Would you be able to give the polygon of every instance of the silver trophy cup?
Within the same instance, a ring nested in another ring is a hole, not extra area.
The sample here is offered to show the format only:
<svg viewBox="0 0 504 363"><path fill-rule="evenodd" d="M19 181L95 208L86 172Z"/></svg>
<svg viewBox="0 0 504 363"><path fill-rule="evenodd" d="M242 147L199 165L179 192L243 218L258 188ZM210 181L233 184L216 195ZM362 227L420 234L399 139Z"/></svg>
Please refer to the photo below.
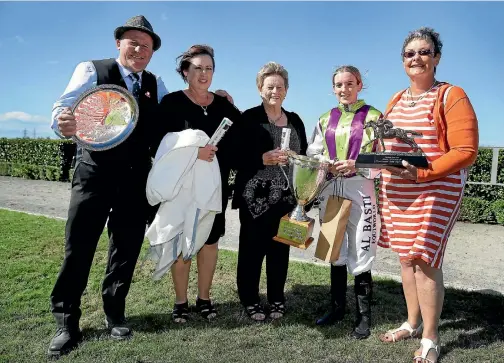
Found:
<svg viewBox="0 0 504 363"><path fill-rule="evenodd" d="M312 235L315 220L307 216L304 208L318 196L326 183L329 170L329 163L320 161L314 158L300 155L288 155L289 176L284 172L292 192L297 204L294 210L281 219L277 236L273 239L287 244L306 249L313 240Z"/></svg>

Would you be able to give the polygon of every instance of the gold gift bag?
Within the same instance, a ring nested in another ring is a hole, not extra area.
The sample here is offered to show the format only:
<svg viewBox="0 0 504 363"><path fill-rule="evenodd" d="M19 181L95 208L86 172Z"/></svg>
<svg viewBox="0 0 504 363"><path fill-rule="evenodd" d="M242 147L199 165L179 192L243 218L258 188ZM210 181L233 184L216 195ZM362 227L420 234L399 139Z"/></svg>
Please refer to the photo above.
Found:
<svg viewBox="0 0 504 363"><path fill-rule="evenodd" d="M328 197L326 209L321 223L319 236L314 256L326 262L334 262L338 260L351 209L351 200L332 195Z"/></svg>

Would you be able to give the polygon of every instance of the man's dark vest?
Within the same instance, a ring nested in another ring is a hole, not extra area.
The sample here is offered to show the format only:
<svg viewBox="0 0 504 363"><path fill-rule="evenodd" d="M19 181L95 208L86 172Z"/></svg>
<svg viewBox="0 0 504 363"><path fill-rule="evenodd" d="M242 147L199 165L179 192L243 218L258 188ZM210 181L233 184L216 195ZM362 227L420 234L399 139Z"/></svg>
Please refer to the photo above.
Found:
<svg viewBox="0 0 504 363"><path fill-rule="evenodd" d="M101 151L91 151L84 149L82 155L82 161L101 166L118 168L127 167L141 167L150 165L150 156L154 131L158 106L157 83L155 76L144 69L142 75L140 96L138 100L139 108L139 118L136 127L127 139L117 146L109 150ZM109 59L92 61L97 73L97 85L112 84L127 88L115 59Z"/></svg>

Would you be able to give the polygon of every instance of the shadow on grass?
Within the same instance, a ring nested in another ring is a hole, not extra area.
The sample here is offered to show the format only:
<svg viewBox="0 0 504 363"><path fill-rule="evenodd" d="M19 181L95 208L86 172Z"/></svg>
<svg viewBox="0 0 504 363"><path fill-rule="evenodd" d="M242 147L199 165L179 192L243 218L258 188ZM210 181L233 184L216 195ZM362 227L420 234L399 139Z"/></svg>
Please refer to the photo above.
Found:
<svg viewBox="0 0 504 363"><path fill-rule="evenodd" d="M504 296L496 292L491 294L447 288L445 294L444 308L441 316L440 333L442 341L445 333L450 335L450 340L443 344L443 356L456 348L469 349L480 348L495 343L504 341ZM389 329L397 327L407 319L406 307L401 284L397 282L388 280L375 280L374 285L372 305L372 334L376 336ZM322 316L329 307L329 301L330 291L328 286L320 286L294 285L286 296L290 312L295 313L286 317L285 323L294 322L314 327L316 318ZM349 334L353 326L356 311L353 285L349 285L347 293L347 313L343 322L337 327L318 327L319 331L323 333L328 339Z"/></svg>
<svg viewBox="0 0 504 363"><path fill-rule="evenodd" d="M449 330L454 330L459 332L457 339L447 343L443 347L446 352L459 348L469 349L480 348L491 344L495 342L500 342L504 341L504 299L503 295L485 294L454 289L447 289L445 299L445 305L442 313L441 332Z"/></svg>
<svg viewBox="0 0 504 363"><path fill-rule="evenodd" d="M353 327L356 309L353 285L349 284L347 294L347 314L341 323L327 327L319 327L315 325L315 320L328 310L330 293L329 286L321 285L308 285L294 284L286 292L287 315L282 319L274 322L268 319L262 323L255 322L247 317L235 294L235 299L216 304L219 315L214 321L208 322L201 318L197 312L191 312L190 321L185 324L176 324L172 322L170 312L133 315L129 319L134 330L142 332L160 332L178 329L205 329L209 327L217 327L224 330L231 330L254 324L270 324L274 326L301 325L316 329L328 339L348 337ZM504 340L504 296L497 294L486 294L450 288L446 288L443 313L441 317L440 332L443 342L443 356L456 348L469 349L480 348ZM372 335L376 336L389 329L399 326L406 318L406 307L401 284L395 281L375 279L372 306ZM265 296L261 296L262 300L266 301ZM445 340L444 336L450 338Z"/></svg>
<svg viewBox="0 0 504 363"><path fill-rule="evenodd" d="M132 329L133 331L149 333L161 333L173 328L171 325L171 315L167 313L160 313L158 314L151 314L133 315L128 318L128 324ZM109 335L110 331L103 324L103 328L85 327L82 330L83 335L85 340L102 338Z"/></svg>
<svg viewBox="0 0 504 363"><path fill-rule="evenodd" d="M253 325L258 323L248 318L239 302L234 300L230 300L215 304L218 314L217 318L209 321L201 317L194 307L190 305L190 314L187 323L182 324L172 322L171 309L158 313L135 314L128 316L127 320L129 325L134 332L151 333L162 333L182 329L194 329L219 328L225 330L231 330L249 325ZM86 339L90 339L102 337L109 334L109 330L105 328L92 328L88 327L83 329L83 334Z"/></svg>

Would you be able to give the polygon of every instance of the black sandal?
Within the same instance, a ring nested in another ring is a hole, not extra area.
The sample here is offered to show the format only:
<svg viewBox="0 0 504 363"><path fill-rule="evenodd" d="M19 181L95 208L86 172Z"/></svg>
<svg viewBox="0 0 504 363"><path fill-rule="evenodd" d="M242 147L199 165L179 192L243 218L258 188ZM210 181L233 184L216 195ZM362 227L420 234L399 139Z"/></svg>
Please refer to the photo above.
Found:
<svg viewBox="0 0 504 363"><path fill-rule="evenodd" d="M269 317L272 319L277 319L281 318L285 315L286 311L286 308L284 303L282 302L275 302L270 304L270 312Z"/></svg>
<svg viewBox="0 0 504 363"><path fill-rule="evenodd" d="M173 309L172 316L172 320L176 323L186 323L189 318L189 311L188 302L187 302L179 304L175 304Z"/></svg>
<svg viewBox="0 0 504 363"><path fill-rule="evenodd" d="M251 305L245 307L246 312L249 317L250 318L255 321L264 321L266 317L263 307L258 303Z"/></svg>
<svg viewBox="0 0 504 363"><path fill-rule="evenodd" d="M198 298L197 297L196 304L196 309L204 319L208 320L212 320L213 319L217 316L217 311L211 302L211 300L205 300Z"/></svg>

